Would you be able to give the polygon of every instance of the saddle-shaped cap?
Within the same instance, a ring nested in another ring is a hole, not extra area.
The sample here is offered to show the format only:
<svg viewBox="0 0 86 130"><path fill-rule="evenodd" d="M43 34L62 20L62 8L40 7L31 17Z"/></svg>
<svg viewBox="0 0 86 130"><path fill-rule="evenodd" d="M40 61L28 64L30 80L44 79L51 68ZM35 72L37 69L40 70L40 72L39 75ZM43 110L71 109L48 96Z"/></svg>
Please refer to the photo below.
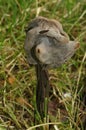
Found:
<svg viewBox="0 0 86 130"><path fill-rule="evenodd" d="M65 62L72 57L74 53L79 46L79 43L76 41L70 41L69 37L63 29L61 23L57 22L59 21L54 20L50 19L52 20L42 17L37 17L29 23L29 25L26 30L26 34L25 45L24 45L26 53L27 53L28 62L31 64L35 65L36 64L41 64L46 65L52 67L57 67L64 63Z"/></svg>

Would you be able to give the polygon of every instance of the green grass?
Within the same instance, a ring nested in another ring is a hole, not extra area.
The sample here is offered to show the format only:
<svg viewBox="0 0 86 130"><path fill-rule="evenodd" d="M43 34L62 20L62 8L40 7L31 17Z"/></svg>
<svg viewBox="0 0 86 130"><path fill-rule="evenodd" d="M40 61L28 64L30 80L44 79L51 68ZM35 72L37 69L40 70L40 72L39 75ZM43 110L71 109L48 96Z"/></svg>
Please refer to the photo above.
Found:
<svg viewBox="0 0 86 130"><path fill-rule="evenodd" d="M53 124L51 130L56 130L56 126L61 130L83 130L83 128L79 128L78 122L81 122L80 113L81 113L80 106L81 103L80 98L82 96L82 92L85 87L86 90L86 4L85 0L80 1L78 0L41 0L0 0L0 130L7 130L7 128L10 130L26 130L24 129L32 130L31 127L34 127L34 113L35 97L34 93L36 84L36 80L34 67L30 67L27 63L25 54L23 46L24 45L25 35L24 29L27 25L29 21L39 15L44 16L50 18L54 18L59 20L62 24L65 30L69 35L71 39L77 39L80 43L80 48L72 58L72 59L63 65L59 68L50 70L50 75L51 81L50 81L53 87L50 98L52 99L53 96L57 98L58 97L57 93L58 91L62 99L61 101L65 104L66 109L68 113L68 122L61 122L59 118L59 109L57 112L56 117L50 117L51 123ZM63 94L64 92L68 92L72 94L72 99L64 99ZM37 121L39 126L44 123L39 120L39 116L37 114Z"/></svg>

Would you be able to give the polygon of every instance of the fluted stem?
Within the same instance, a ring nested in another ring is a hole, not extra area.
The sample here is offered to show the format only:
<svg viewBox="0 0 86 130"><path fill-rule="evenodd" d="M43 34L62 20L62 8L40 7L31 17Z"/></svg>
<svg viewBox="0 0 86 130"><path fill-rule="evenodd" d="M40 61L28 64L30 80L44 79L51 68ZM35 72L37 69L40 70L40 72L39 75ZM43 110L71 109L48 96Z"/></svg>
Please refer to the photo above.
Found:
<svg viewBox="0 0 86 130"><path fill-rule="evenodd" d="M39 65L36 65L36 69L37 81L36 96L36 101L38 112L39 112L42 119L47 116L48 112L48 107L49 93L50 86L49 85L49 81L48 72L46 68L41 65L37 64Z"/></svg>

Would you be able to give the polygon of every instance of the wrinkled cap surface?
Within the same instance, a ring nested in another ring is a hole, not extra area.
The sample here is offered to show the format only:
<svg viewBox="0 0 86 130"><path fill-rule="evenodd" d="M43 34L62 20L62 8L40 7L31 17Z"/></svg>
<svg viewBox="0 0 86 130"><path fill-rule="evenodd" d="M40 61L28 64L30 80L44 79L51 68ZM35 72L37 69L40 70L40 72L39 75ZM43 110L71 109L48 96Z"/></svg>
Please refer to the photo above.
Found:
<svg viewBox="0 0 86 130"><path fill-rule="evenodd" d="M27 28L26 33L25 45L24 45L26 53L27 53L28 62L33 65L40 64L46 65L52 67L57 67L61 65L67 61L67 60L71 58L78 47L79 45L79 43L75 41L70 41L68 36L64 31L61 24L58 21L54 20L50 20L46 18L42 17L38 17L31 22Z"/></svg>

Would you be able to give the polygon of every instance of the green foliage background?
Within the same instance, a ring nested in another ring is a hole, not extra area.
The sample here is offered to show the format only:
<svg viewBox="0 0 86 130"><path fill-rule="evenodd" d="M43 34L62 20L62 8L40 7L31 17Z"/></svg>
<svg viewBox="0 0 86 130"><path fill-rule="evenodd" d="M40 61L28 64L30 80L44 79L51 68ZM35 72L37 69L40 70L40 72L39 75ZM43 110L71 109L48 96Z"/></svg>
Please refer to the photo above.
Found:
<svg viewBox="0 0 86 130"><path fill-rule="evenodd" d="M86 91L86 1L84 0L0 0L0 130L4 130L8 128L10 130L22 130L27 129L29 130L31 126L35 126L33 121L34 117L34 111L33 113L35 101L34 91L36 84L36 79L35 74L34 67L30 67L27 63L25 54L23 46L25 38L25 34L24 30L30 20L34 18L39 15L44 16L50 18L54 18L58 20L62 23L64 29L69 35L71 39L77 39L80 43L80 48L73 57L73 58L61 67L54 70L50 70L51 78L52 83L55 87L52 93L52 96L58 90L61 96L66 92L71 93L72 97L71 101L65 100L62 98L67 110L69 115L68 122L64 123L58 121L56 117L52 120L55 122L59 122L58 126L59 130L73 130L78 129L76 130L81 130L77 124L82 120L79 116L80 112L80 96L82 99L82 93L85 88ZM52 130L55 130L54 124ZM78 103L74 102L77 100ZM76 121L74 120L76 116ZM41 124L41 121L38 122Z"/></svg>

